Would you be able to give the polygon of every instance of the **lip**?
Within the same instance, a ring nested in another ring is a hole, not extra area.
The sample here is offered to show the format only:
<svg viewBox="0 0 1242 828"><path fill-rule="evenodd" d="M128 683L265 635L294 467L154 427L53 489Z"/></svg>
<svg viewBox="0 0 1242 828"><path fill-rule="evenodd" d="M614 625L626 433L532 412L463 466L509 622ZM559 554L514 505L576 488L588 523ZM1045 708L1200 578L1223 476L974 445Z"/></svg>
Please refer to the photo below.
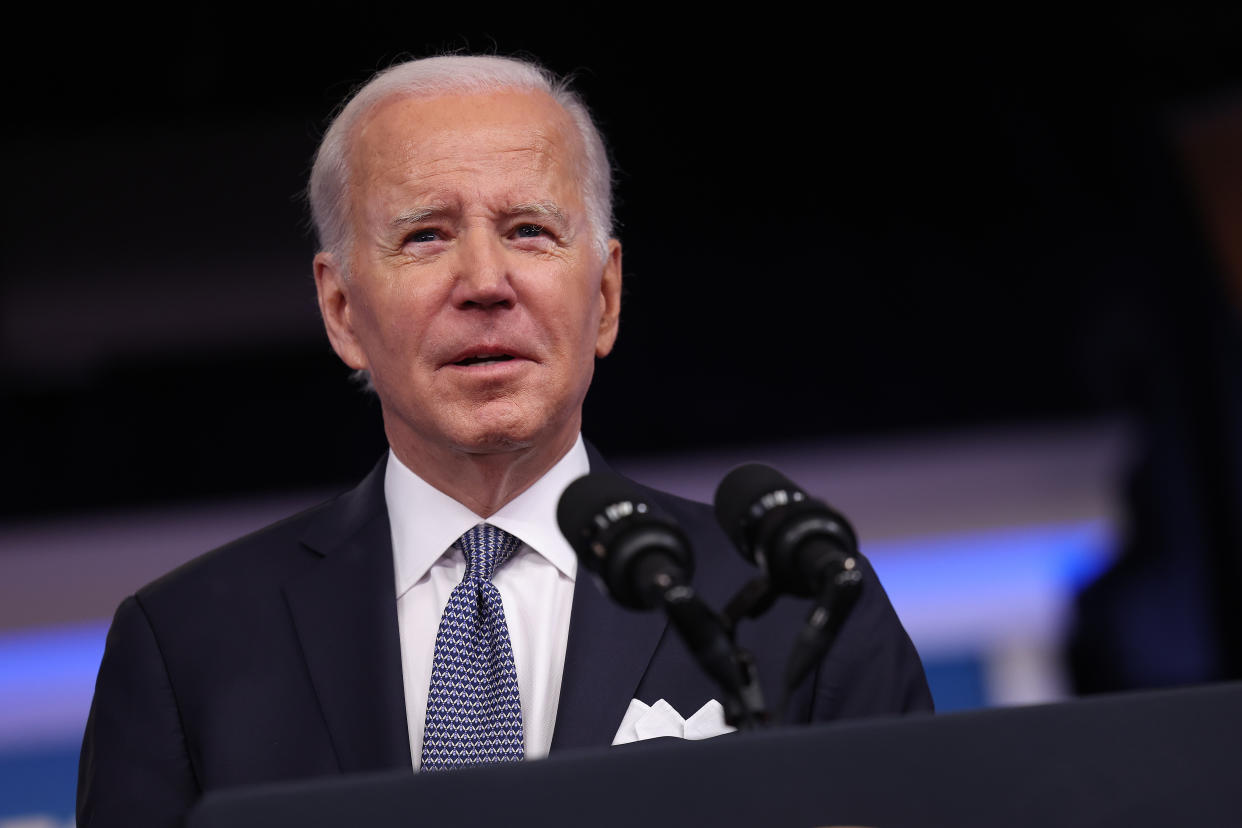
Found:
<svg viewBox="0 0 1242 828"><path fill-rule="evenodd" d="M486 343L488 344L476 344L461 348L443 363L441 367L470 371L502 370L533 361L519 349L503 344ZM469 364L460 364L466 360L485 359L489 357L507 357L507 359L491 361L473 362Z"/></svg>

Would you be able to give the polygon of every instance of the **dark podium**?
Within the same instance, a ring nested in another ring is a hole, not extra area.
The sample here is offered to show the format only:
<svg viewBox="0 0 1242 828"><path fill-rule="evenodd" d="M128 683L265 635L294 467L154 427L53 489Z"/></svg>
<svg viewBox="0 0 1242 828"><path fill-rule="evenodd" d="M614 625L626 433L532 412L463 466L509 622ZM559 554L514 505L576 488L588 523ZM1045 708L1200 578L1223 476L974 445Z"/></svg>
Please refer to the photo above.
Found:
<svg viewBox="0 0 1242 828"><path fill-rule="evenodd" d="M1242 826L1242 683L1125 695L1033 707L781 729L694 742L666 739L609 749L564 753L542 761L426 775L404 773L325 779L210 794L189 817L189 828L373 826L693 826L961 826L1127 826Z"/></svg>

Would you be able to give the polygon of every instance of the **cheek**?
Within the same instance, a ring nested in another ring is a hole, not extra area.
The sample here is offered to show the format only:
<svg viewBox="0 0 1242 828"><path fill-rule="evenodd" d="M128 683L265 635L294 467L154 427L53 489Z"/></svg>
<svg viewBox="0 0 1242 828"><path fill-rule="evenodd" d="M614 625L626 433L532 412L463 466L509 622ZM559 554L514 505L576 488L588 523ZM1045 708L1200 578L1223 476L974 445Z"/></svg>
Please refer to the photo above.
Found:
<svg viewBox="0 0 1242 828"><path fill-rule="evenodd" d="M419 353L423 343L422 334L428 330L426 320L421 318L417 303L411 301L412 297L388 296L368 307L360 314L362 321L362 339L372 361L388 359L403 362L409 361Z"/></svg>
<svg viewBox="0 0 1242 828"><path fill-rule="evenodd" d="M579 364L594 352L597 327L597 317L592 315L592 309L584 306L580 300L571 307L563 298L559 306L552 308L548 317L552 320L550 328L556 342L556 349L569 364L568 368L575 373L579 372Z"/></svg>
<svg viewBox="0 0 1242 828"><path fill-rule="evenodd" d="M602 303L599 293L599 280L580 273L570 277L572 288L561 292L559 296L560 312L564 318L566 327L571 329L575 338L579 340L589 337L592 343L598 326Z"/></svg>

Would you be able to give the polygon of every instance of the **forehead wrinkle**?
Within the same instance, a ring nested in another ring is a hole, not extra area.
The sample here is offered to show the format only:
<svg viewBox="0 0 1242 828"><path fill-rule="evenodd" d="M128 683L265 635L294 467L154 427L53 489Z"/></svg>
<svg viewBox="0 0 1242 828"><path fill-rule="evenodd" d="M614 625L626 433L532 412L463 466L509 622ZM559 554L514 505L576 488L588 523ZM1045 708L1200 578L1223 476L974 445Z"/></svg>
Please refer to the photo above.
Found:
<svg viewBox="0 0 1242 828"><path fill-rule="evenodd" d="M400 135L401 124L387 124L373 131L374 119L368 119L350 155L356 172L367 172L350 178L351 195L357 197L369 192L384 191L411 206L408 195L415 195L412 206L380 219L382 225L397 230L439 215L463 211L461 184L474 180L474 184L467 184L468 200L481 199L483 208L494 215L531 215L559 219L568 224L575 218L551 198L553 192L538 192L566 184L575 189L573 195L581 195L578 172L583 153L575 134L559 115L543 120L516 135L505 126L485 127L472 133L503 135L505 140L470 151L471 142L458 143L459 132L451 128L421 139ZM510 193L488 192L496 171L506 178L521 171L536 177L525 182L511 181ZM396 137L396 146L383 147L384 137ZM462 173L469 178L443 186Z"/></svg>
<svg viewBox="0 0 1242 828"><path fill-rule="evenodd" d="M512 178L514 172L530 177L525 186L551 183L559 163L551 152L527 148L492 150L484 157L464 158L447 155L431 160L417 160L390 168L376 177L375 185L386 190L399 192L422 191L433 204L438 200L434 193L440 192L447 196L464 185L473 190L486 191L495 182ZM528 157L523 164L515 165L503 159L515 155ZM459 177L463 174L467 176L464 180Z"/></svg>
<svg viewBox="0 0 1242 828"><path fill-rule="evenodd" d="M434 136L415 139L401 135L404 124L384 120L385 109L409 101L434 101L438 96L427 98L394 96L388 100L378 102L374 109L355 126L347 163L353 179L361 154L378 154L374 142L382 143L395 137L401 153L409 160L433 165L453 159L460 131L449 128ZM584 164L586 152L570 114L543 92L531 91L534 96L554 102L555 110L535 122L526 124L525 135L516 139L522 145L496 150L492 153L530 152L544 156L552 163L563 163L576 172ZM486 135L510 132L507 124L474 126L471 133ZM445 97L481 97L467 93L445 95ZM433 157L416 160L428 150Z"/></svg>
<svg viewBox="0 0 1242 828"><path fill-rule="evenodd" d="M573 155L555 135L541 129L528 129L518 136L505 127L474 127L467 132L469 139L485 142L495 135L499 139L505 139L503 144L497 139L494 144L479 152L475 158L466 158L460 150L463 132L453 129L417 140L405 140L402 152L413 164L433 166L444 163L486 162L490 159L503 157L515 154L528 154L534 157L555 161L560 154Z"/></svg>

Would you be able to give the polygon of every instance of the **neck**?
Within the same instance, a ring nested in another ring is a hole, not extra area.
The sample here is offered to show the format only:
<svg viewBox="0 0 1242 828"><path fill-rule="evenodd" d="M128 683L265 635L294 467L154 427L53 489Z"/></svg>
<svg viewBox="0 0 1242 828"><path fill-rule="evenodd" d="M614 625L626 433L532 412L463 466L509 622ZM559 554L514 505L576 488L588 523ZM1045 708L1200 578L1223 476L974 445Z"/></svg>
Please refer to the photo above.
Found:
<svg viewBox="0 0 1242 828"><path fill-rule="evenodd" d="M490 517L540 479L573 447L578 435L576 429L555 443L547 445L536 445L495 452L476 452L425 446L400 445L390 439L391 448L402 463L426 482L484 518Z"/></svg>

